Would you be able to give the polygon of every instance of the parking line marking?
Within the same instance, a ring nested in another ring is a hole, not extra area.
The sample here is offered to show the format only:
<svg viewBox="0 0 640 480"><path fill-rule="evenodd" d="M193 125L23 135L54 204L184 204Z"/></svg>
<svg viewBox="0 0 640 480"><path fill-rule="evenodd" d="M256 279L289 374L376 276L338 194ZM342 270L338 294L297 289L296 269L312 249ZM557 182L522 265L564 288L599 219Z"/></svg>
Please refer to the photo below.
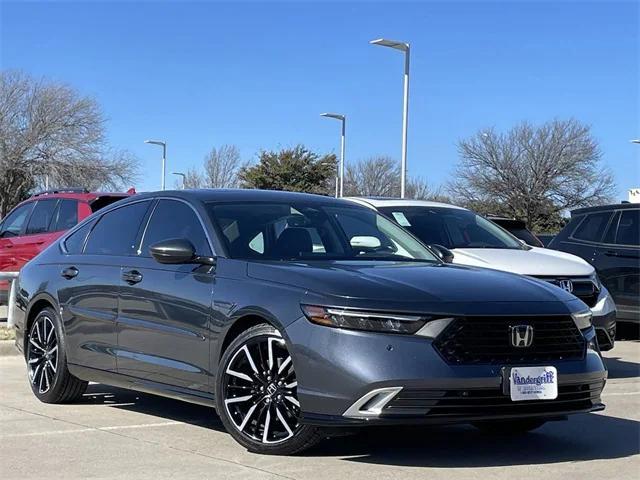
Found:
<svg viewBox="0 0 640 480"><path fill-rule="evenodd" d="M100 431L108 431L130 429L135 429L170 426L179 425L184 425L184 422L157 422L159 423L142 424L130 425L112 426L89 428L76 429L58 430L39 432L21 433L0 435L0 438L6 438L27 437L38 436L55 435L73 433L73 434L80 433Z"/></svg>
<svg viewBox="0 0 640 480"><path fill-rule="evenodd" d="M619 392L607 393L603 393L602 396L617 396L636 395L640 395L640 391L636 391L638 392Z"/></svg>

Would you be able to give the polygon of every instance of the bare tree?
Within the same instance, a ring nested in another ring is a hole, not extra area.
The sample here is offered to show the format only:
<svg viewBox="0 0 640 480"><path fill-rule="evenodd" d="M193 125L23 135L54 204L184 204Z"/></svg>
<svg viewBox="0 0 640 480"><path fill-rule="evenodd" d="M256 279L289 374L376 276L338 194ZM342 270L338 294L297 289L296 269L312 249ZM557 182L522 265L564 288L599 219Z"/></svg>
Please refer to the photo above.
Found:
<svg viewBox="0 0 640 480"><path fill-rule="evenodd" d="M411 199L435 201L447 203L451 202L450 198L440 186L436 187L432 187L426 180L420 177L408 179L406 190L406 197Z"/></svg>
<svg viewBox="0 0 640 480"><path fill-rule="evenodd" d="M223 145L217 149L214 147L205 158L205 166L206 186L210 188L234 188L238 186L239 182L238 175L241 165L240 153L237 147L233 145Z"/></svg>
<svg viewBox="0 0 640 480"><path fill-rule="evenodd" d="M346 196L398 196L400 189L399 174L400 170L398 162L391 158L386 156L376 156L371 158L347 165L345 172L344 190Z"/></svg>
<svg viewBox="0 0 640 480"><path fill-rule="evenodd" d="M3 71L0 75L0 173L0 216L4 214L34 188L45 183L47 177L49 185L118 188L134 180L137 164L136 159L127 152L110 150L106 145L104 131L105 120L98 104L94 99L80 96L76 91L67 85L37 81L21 72Z"/></svg>
<svg viewBox="0 0 640 480"><path fill-rule="evenodd" d="M184 184L184 189L192 189L203 188L206 184L206 180L202 174L196 169L191 168L185 173Z"/></svg>
<svg viewBox="0 0 640 480"><path fill-rule="evenodd" d="M399 197L400 193L400 167L398 162L388 156L376 156L347 166L345 177L345 194L355 196L366 196ZM408 179L406 191L406 197L411 199L445 201L449 200L440 187L435 188L429 185L425 179L418 177Z"/></svg>
<svg viewBox="0 0 640 480"><path fill-rule="evenodd" d="M455 178L450 187L451 193L464 203L478 206L489 205L500 213L524 219L535 229L546 229L551 218L556 223L565 210L609 202L616 188L611 173L600 164L601 154L598 144L591 134L590 127L572 120L555 120L536 127L524 122L505 133L498 133L492 129L482 130L472 137L459 142L460 161Z"/></svg>

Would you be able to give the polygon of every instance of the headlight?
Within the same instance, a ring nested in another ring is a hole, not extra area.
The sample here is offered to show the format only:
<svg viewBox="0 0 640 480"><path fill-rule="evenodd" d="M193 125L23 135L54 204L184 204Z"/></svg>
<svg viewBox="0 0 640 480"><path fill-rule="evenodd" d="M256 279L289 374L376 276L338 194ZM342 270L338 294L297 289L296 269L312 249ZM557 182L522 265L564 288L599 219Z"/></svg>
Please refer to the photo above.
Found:
<svg viewBox="0 0 640 480"><path fill-rule="evenodd" d="M577 327L582 330L591 327L592 323L591 324L592 315L591 311L590 310L586 311L577 313L573 313L572 316Z"/></svg>
<svg viewBox="0 0 640 480"><path fill-rule="evenodd" d="M431 317L427 316L410 315L390 313L376 312L307 305L301 305L302 309L306 317L313 323L320 325L337 328L404 334L413 334L419 331Z"/></svg>

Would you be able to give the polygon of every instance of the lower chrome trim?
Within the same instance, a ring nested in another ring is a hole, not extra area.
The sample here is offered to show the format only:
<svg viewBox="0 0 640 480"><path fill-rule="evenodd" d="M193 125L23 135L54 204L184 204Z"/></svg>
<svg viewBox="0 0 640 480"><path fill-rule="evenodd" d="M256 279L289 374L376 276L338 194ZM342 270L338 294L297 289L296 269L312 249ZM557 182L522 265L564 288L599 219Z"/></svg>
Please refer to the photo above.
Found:
<svg viewBox="0 0 640 480"><path fill-rule="evenodd" d="M402 389L402 387L387 387L373 390L364 395L347 409L343 414L344 417L353 418L366 418L379 417L385 407Z"/></svg>

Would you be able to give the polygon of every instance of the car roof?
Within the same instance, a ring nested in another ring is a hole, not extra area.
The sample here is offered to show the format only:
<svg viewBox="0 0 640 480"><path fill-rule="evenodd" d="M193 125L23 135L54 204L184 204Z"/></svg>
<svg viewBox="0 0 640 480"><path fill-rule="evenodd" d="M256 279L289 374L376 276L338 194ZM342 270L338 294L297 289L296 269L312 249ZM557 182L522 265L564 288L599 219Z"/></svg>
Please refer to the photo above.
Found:
<svg viewBox="0 0 640 480"><path fill-rule="evenodd" d="M341 199L321 195L284 191L249 189L186 189L184 190L169 190L141 193L135 196L135 199L165 197L170 197L202 202L303 202L307 203L344 205L346 203Z"/></svg>
<svg viewBox="0 0 640 480"><path fill-rule="evenodd" d="M71 189L58 189L39 192L34 194L25 201L25 202L51 198L54 199L61 198L74 199L84 201L91 201L97 198L110 196L111 197L120 197L124 198L130 196L132 193L118 192L90 192L84 189Z"/></svg>
<svg viewBox="0 0 640 480"><path fill-rule="evenodd" d="M576 209L571 211L571 216L578 215L588 213L604 211L613 210L618 210L635 209L640 208L640 203L631 203L625 202L623 203L614 204L595 206L591 207L587 207Z"/></svg>
<svg viewBox="0 0 640 480"><path fill-rule="evenodd" d="M425 207L429 207L452 208L454 209L467 210L462 207L450 204L440 202L421 200L405 199L382 197L344 197L344 199L367 206L375 208L388 207L409 207L414 206Z"/></svg>

